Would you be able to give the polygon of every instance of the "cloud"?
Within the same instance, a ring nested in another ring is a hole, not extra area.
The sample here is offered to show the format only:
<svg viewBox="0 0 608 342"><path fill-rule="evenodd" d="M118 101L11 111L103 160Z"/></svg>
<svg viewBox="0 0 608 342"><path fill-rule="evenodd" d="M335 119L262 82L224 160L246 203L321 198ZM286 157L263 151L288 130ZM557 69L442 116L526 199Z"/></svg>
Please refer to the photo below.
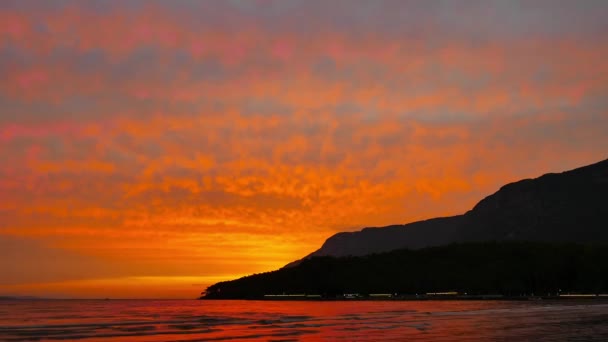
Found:
<svg viewBox="0 0 608 342"><path fill-rule="evenodd" d="M36 282L50 282L62 280L70 280L102 277L111 271L109 266L93 258L51 247L47 247L42 243L25 239L0 235L0 247L3 252L3 257L0 261L0 272L3 276L0 281L0 285L11 285ZM119 268L110 272L119 273Z"/></svg>
<svg viewBox="0 0 608 342"><path fill-rule="evenodd" d="M583 165L606 157L608 54L604 38L606 6L603 2L533 3L471 2L455 3L386 1L353 5L351 1L191 2L187 1L57 2L0 2L0 71L4 76L0 91L0 237L15 239L36 257L56 256L60 276L39 281L69 279L93 267L78 264L71 275L72 255L83 256L96 265L123 261L126 271L102 273L113 281L126 276L155 277L225 276L270 270L311 252L329 235L345 229L398 223L464 212L506 182ZM59 282L57 286L94 286Z"/></svg>

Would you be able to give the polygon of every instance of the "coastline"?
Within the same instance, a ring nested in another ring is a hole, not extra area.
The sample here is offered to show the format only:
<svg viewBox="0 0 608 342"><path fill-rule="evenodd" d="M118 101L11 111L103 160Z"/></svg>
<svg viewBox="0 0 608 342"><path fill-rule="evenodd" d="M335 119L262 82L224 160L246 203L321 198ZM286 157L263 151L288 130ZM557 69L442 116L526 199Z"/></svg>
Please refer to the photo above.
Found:
<svg viewBox="0 0 608 342"><path fill-rule="evenodd" d="M574 300L597 301L608 301L608 294L566 294L568 295L528 296L481 295L464 295L444 296L422 295L373 296L365 296L363 295L354 297L336 296L331 296L325 297L314 295L268 295L263 297L249 298L216 298L201 296L197 300L236 300L267 301L538 301L542 300L553 301L570 301Z"/></svg>

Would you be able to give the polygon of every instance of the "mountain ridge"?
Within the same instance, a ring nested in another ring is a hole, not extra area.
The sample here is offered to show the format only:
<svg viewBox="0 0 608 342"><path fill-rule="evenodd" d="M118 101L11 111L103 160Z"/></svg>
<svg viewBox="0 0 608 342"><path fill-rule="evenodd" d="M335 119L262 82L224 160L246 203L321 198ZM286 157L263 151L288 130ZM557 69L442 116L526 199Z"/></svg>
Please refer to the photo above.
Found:
<svg viewBox="0 0 608 342"><path fill-rule="evenodd" d="M448 290L466 293L525 296L524 293L558 293L562 290L583 293L604 293L608 288L608 258L608 159L596 163L560 173L549 173L533 179L526 179L504 185L496 192L484 198L464 214L384 227L368 227L356 232L340 232L328 238L319 250L278 270L214 284L201 294L203 299L263 299L269 294L314 294L323 298L340 298L348 293L391 293L407 295Z"/></svg>
<svg viewBox="0 0 608 342"><path fill-rule="evenodd" d="M562 293L586 294L585 298L596 298L608 290L608 244L586 244L503 241L499 242L479 242L459 243L416 250L403 249L363 256L347 257L314 257L304 260L297 266L244 277L234 280L216 283L201 293L200 299L310 300L361 299L419 300L432 299L483 299L487 295L493 298L522 300L540 294L552 299L568 299L569 295L561 298ZM440 295L451 294L448 298Z"/></svg>
<svg viewBox="0 0 608 342"><path fill-rule="evenodd" d="M497 191L479 201L473 208L461 215L433 218L400 225L391 225L383 227L367 227L355 232L339 232L328 238L320 248L302 259L292 262L284 267L294 267L303 260L317 256L360 256L391 251L403 248L416 249L464 242L485 241L507 241L511 240L588 243L598 240L608 242L608 229L602 229L608 222L608 206L601 203L608 203L608 158L596 163L557 173L548 173L535 178L529 178L505 184ZM584 225L578 232L573 229L573 224Z"/></svg>

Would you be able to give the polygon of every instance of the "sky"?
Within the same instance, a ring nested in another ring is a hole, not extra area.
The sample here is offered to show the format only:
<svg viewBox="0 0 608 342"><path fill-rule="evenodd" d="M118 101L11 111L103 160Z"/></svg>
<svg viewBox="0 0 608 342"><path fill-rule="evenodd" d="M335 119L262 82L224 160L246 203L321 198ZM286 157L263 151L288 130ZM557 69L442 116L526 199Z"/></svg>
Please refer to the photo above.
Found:
<svg viewBox="0 0 608 342"><path fill-rule="evenodd" d="M596 1L457 1L256 0L244 1L6 1L0 1L0 252L0 294L79 298L194 298L211 283L275 269L315 251L333 233L463 213L505 183L598 162L608 157L608 1Z"/></svg>

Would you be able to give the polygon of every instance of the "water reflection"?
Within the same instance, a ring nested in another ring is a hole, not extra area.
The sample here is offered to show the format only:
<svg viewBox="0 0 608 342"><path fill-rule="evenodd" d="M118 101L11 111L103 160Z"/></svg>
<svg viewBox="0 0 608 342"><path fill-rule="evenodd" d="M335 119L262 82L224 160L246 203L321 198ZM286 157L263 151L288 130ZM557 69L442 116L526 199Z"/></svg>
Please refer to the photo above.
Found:
<svg viewBox="0 0 608 342"><path fill-rule="evenodd" d="M325 302L247 301L155 301L133 300L99 301L75 301L7 301L0 304L0 340L13 341L62 340L111 341L211 341L234 340L263 341L374 341L431 340L435 341L488 340L533 340L554 341L588 340L608 341L608 303L587 301L534 302L466 301L432 301L412 302L382 301Z"/></svg>

